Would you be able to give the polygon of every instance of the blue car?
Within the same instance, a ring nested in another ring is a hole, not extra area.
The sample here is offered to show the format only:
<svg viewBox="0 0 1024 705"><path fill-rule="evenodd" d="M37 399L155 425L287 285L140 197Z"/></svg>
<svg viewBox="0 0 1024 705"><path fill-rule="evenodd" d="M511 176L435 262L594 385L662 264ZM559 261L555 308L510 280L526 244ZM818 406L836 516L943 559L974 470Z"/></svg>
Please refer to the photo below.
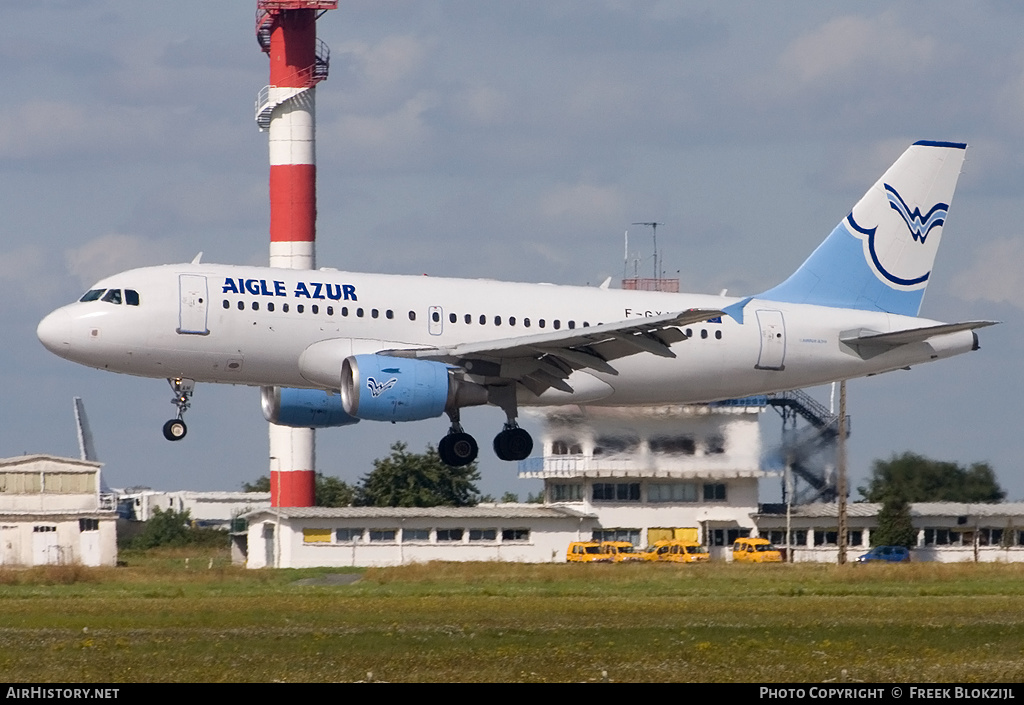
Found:
<svg viewBox="0 0 1024 705"><path fill-rule="evenodd" d="M910 562L910 552L908 548L901 546L876 546L866 553L857 558L857 563L877 562L875 561L888 562Z"/></svg>

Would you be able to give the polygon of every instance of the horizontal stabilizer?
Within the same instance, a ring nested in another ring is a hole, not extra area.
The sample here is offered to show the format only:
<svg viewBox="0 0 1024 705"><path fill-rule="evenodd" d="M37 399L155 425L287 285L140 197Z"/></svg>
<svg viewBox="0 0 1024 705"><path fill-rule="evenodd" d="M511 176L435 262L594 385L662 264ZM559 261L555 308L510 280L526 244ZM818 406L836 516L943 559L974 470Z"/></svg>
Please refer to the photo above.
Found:
<svg viewBox="0 0 1024 705"><path fill-rule="evenodd" d="M854 349L861 358L868 359L886 351L899 346L915 343L924 342L934 337L968 330L973 330L997 324L997 321L969 321L959 323L935 325L886 333L880 333L860 330L841 335L840 341Z"/></svg>

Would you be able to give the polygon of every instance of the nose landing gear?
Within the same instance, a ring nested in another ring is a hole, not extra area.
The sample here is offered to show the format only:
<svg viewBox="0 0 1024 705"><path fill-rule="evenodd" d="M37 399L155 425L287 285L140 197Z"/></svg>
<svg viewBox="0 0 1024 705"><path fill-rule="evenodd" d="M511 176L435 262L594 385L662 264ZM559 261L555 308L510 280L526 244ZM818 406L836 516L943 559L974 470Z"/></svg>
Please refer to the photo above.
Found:
<svg viewBox="0 0 1024 705"><path fill-rule="evenodd" d="M179 441L187 435L187 426L182 417L189 407L195 384L194 380L182 378L169 378L168 381L175 395L171 402L176 405L178 412L176 418L167 421L163 427L163 436L170 441Z"/></svg>

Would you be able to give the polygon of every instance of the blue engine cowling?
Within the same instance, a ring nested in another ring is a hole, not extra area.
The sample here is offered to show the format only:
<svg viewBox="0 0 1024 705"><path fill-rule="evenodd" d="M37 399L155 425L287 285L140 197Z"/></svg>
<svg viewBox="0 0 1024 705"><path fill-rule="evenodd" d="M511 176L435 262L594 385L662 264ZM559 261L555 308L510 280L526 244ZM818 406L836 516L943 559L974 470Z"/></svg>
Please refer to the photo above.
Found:
<svg viewBox="0 0 1024 705"><path fill-rule="evenodd" d="M347 414L344 409L340 395L328 393L322 390L273 387L263 387L261 391L261 401L263 413L267 421L279 425L300 428L316 428L339 427L358 423L359 419Z"/></svg>
<svg viewBox="0 0 1024 705"><path fill-rule="evenodd" d="M348 357L343 363L341 378L341 396L344 409L349 415L361 419L384 421L411 421L439 417L446 409L467 405L456 400L460 384L450 373L447 365L437 362L367 354Z"/></svg>

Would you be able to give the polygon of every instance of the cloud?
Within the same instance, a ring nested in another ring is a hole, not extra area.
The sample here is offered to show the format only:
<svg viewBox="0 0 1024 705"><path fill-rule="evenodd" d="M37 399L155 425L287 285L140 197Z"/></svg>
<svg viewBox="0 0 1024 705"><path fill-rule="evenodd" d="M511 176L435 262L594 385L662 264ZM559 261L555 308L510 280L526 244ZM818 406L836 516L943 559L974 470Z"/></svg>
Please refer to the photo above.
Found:
<svg viewBox="0 0 1024 705"><path fill-rule="evenodd" d="M582 183L573 185L559 185L540 198L540 214L547 218L561 220L569 220L582 225L590 224L601 227L606 227L608 223L622 223L625 219L625 198L616 187Z"/></svg>
<svg viewBox="0 0 1024 705"><path fill-rule="evenodd" d="M793 41L780 56L779 65L784 74L804 85L826 85L833 82L848 79L869 69L873 75L877 69L898 73L925 68L931 64L936 53L937 41L929 36L917 36L913 27L899 25L892 14L885 13L877 17L844 16L833 19Z"/></svg>
<svg viewBox="0 0 1024 705"><path fill-rule="evenodd" d="M953 281L953 291L967 301L986 301L1011 304L1019 308L1024 308L1024 302L1019 295L1024 286L1024 272L1019 265L1024 259L1024 237L1016 239L1004 239L988 243L979 247L974 261L967 269L956 276Z"/></svg>
<svg viewBox="0 0 1024 705"><path fill-rule="evenodd" d="M112 233L98 237L76 248L65 250L65 261L68 272L79 280L82 286L88 286L105 277L124 270L161 263L161 254L167 249L159 243L134 235Z"/></svg>

